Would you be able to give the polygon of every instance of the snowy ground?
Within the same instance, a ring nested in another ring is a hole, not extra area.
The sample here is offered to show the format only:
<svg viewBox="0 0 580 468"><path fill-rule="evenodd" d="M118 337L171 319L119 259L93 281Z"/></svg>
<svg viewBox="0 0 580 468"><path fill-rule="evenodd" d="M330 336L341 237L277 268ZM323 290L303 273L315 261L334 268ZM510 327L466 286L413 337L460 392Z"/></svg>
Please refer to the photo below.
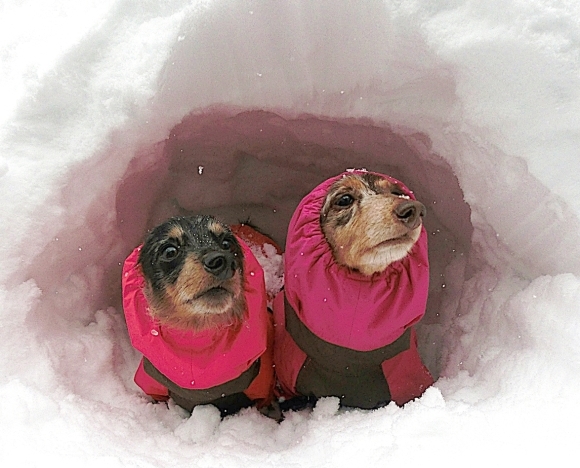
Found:
<svg viewBox="0 0 580 468"><path fill-rule="evenodd" d="M580 3L561 0L510 0L290 1L233 1L32 0L0 4L0 284L0 464L4 467L59 466L216 467L475 465L569 464L575 451L580 423ZM213 408L198 408L188 420L178 408L150 404L131 381L139 356L129 345L120 303L120 264L148 227L174 213L213 212L229 222L249 218L283 243L286 224L299 199L316 184L350 166L386 172L405 181L428 207L432 271L431 299L420 331L422 355L439 380L421 399L401 408L392 406L372 412L338 411L335 399L322 400L312 412L291 413L280 425L250 410L221 422Z"/></svg>

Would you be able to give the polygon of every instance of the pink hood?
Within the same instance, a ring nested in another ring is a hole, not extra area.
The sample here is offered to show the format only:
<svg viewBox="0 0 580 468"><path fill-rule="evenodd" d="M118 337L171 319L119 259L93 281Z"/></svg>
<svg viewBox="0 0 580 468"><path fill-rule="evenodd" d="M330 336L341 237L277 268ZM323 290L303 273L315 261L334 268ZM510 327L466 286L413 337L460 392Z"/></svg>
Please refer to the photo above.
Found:
<svg viewBox="0 0 580 468"><path fill-rule="evenodd" d="M327 342L359 351L368 351L379 348L394 341L409 327L421 319L425 311L429 282L429 273L427 249L427 237L424 227L419 239L407 257L390 265L385 271L369 277L336 264L321 229L319 220L321 208L328 189L335 181L349 173L345 173L321 183L301 201L290 222L286 244L285 261L285 284L286 298L304 324L315 334ZM388 176L377 174L399 184L408 196L415 200L414 194L400 182Z"/></svg>
<svg viewBox="0 0 580 468"><path fill-rule="evenodd" d="M248 369L252 363L266 351L269 319L266 308L266 297L263 271L249 248L238 238L244 254L245 288L245 295L248 307L245 320L239 329L225 327L198 332L184 331L169 327L162 326L148 314L148 304L143 292L145 282L137 262L141 247L137 247L126 260L123 269L122 281L124 310L130 338L133 346L143 354L162 374L181 387L189 389L207 389L235 379Z"/></svg>

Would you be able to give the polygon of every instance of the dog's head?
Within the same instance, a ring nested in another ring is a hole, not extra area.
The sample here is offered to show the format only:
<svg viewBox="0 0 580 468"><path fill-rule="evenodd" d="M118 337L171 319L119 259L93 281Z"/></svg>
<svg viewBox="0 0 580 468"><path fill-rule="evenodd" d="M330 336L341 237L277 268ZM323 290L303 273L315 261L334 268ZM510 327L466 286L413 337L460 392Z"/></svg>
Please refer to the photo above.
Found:
<svg viewBox="0 0 580 468"><path fill-rule="evenodd" d="M172 218L152 230L147 237L140 252L139 263L146 282L145 294L148 300L151 315L162 323L181 329L196 330L213 327L223 324L240 324L246 307L244 292L243 257L242 249L236 238L228 227L210 216L193 216Z"/></svg>
<svg viewBox="0 0 580 468"><path fill-rule="evenodd" d="M405 257L420 237L423 217L426 212L425 205L410 198L400 186L374 173L353 173L340 178L330 186L324 201L320 216L321 227L337 263L367 275L382 271L390 264Z"/></svg>

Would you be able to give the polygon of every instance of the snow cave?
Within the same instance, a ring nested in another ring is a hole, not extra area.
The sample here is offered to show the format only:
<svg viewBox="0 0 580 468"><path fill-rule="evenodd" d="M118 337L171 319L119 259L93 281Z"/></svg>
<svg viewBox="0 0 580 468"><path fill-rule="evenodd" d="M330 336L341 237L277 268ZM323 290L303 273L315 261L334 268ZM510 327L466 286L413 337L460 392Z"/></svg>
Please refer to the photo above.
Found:
<svg viewBox="0 0 580 468"><path fill-rule="evenodd" d="M580 373L580 186L578 149L580 145L580 7L559 1L474 3L466 1L275 2L241 1L88 2L82 9L67 1L37 2L5 6L0 33L0 196L3 200L0 344L0 383L1 459L8 466L29 466L58 460L63 466L340 466L433 463L452 466L475 459L487 462L567 459L578 424ZM196 408L191 417L173 405L153 405L131 381L140 356L129 343L121 306L120 277L122 262L150 228L174 214L210 213L229 223L249 220L283 244L289 219L301 198L320 182L349 168L361 168L389 174L404 182L427 207L431 278L427 314L418 327L421 355L437 381L421 398L399 409L395 404L375 411L341 410L334 398L321 400L314 409L291 413L280 425L250 408L224 420L210 407Z"/></svg>

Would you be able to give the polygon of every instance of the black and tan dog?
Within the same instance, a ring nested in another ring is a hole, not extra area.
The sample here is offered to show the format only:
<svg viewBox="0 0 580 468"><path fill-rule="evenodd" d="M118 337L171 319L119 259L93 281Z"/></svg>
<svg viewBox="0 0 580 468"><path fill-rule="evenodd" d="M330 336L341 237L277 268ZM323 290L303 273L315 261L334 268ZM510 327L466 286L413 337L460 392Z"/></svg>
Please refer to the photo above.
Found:
<svg viewBox="0 0 580 468"><path fill-rule="evenodd" d="M243 292L244 282L244 258L241 246L229 227L208 216L174 218L162 224L151 231L144 243L139 256L139 263L146 281L145 295L148 301L151 315L161 323L172 327L195 331L218 327L223 324L234 326L239 325L247 306Z"/></svg>
<svg viewBox="0 0 580 468"><path fill-rule="evenodd" d="M127 259L124 266L123 283L124 310L132 344L145 355L135 376L136 383L148 394L159 401L170 397L179 405L189 410L200 404L215 404L225 416L255 402L259 405L269 405L273 390L272 347L272 327L270 315L267 311L263 271L249 248L228 226L209 216L175 217L153 229L142 244Z"/></svg>
<svg viewBox="0 0 580 468"><path fill-rule="evenodd" d="M412 326L424 315L428 289L428 265L426 233L421 223L426 209L402 183L388 176L364 171L351 171L325 181L304 198L296 210L289 226L285 255L285 302L279 297L274 308L276 328L275 363L283 396L290 398L298 396L315 399L326 396L337 396L343 405L375 409L393 400L400 405L420 395L433 381L418 355L415 334Z"/></svg>

